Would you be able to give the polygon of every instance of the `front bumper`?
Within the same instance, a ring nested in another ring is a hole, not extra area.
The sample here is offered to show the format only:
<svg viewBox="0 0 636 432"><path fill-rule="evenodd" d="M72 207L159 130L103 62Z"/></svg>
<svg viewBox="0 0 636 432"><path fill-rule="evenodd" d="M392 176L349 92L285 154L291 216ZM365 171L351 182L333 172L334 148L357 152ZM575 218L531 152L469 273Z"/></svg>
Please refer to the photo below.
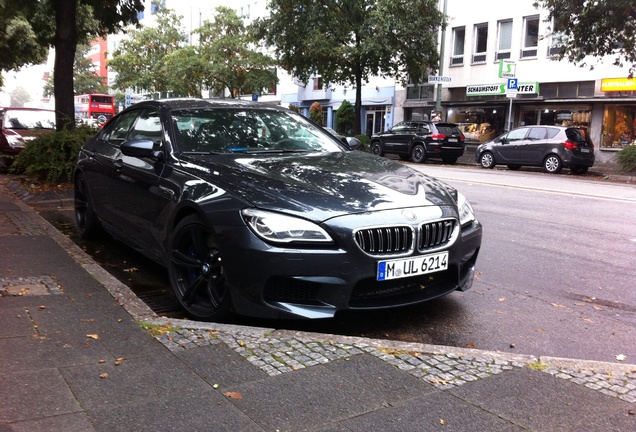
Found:
<svg viewBox="0 0 636 432"><path fill-rule="evenodd" d="M449 251L449 262L447 270L434 273L386 281L377 281L377 266L379 261L387 258L371 257L360 250L346 234L350 229L349 222L353 222L353 216L350 221L343 220L336 232L338 246L333 248L311 249L276 248L261 242L246 229L232 228L223 235L231 236L232 241L226 245L226 253L242 257L240 264L233 260L225 260L226 277L231 287L234 309L238 314L268 318L331 318L339 311L384 309L415 304L431 300L457 290L468 290L472 285L475 266L481 243L482 228L478 220L458 229L459 233L452 243L436 250ZM429 253L425 251L412 256Z"/></svg>

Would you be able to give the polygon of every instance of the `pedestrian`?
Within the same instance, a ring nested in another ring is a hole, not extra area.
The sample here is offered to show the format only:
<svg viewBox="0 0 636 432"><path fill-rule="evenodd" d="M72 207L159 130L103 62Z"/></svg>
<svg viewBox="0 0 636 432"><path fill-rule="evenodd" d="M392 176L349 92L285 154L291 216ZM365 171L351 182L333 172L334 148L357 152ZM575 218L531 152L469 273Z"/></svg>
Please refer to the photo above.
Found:
<svg viewBox="0 0 636 432"><path fill-rule="evenodd" d="M441 111L438 111L435 115L432 121L435 122L440 122L442 119L441 115L442 115Z"/></svg>

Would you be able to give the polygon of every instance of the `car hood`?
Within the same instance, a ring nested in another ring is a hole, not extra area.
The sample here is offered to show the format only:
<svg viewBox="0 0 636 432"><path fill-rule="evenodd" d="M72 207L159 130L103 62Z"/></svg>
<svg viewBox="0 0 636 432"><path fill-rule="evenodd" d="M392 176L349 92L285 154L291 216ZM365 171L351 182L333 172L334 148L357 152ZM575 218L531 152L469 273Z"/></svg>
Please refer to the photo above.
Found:
<svg viewBox="0 0 636 432"><path fill-rule="evenodd" d="M455 206L454 189L405 165L389 159L381 158L362 152L343 152L343 153L288 155L241 154L237 155L181 156L183 167L194 175L207 180L213 184L259 208L297 214L320 221L339 215L379 210L424 206Z"/></svg>

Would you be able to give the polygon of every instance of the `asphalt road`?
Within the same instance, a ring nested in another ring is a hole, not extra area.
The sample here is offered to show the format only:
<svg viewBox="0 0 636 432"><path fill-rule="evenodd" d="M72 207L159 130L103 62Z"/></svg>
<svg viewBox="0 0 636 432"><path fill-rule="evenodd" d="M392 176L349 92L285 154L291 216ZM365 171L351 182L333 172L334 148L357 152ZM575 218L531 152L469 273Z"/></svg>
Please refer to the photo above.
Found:
<svg viewBox="0 0 636 432"><path fill-rule="evenodd" d="M511 352L605 361L616 361L624 356L627 363L636 360L636 187L564 175L549 175L536 171L485 170L474 167L453 167L427 163L413 166L456 187L468 197L484 227L483 247L477 265L477 276L472 289L464 293L456 293L420 306L382 312L345 314L328 321L267 321L236 317L235 323L239 324L293 329ZM88 243L81 241L75 233L71 210L40 212L80 244L85 250L159 312L168 316L180 316L175 303L171 301L166 273L162 268L111 239Z"/></svg>

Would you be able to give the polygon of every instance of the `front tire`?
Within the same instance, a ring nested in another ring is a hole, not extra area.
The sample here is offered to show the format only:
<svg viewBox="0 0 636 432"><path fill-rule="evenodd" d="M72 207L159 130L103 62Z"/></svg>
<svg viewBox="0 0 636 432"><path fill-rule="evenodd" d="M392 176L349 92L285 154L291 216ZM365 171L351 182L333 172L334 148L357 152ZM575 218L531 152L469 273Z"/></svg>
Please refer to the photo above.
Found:
<svg viewBox="0 0 636 432"><path fill-rule="evenodd" d="M371 144L371 151L374 155L379 156L384 156L384 151L383 153L381 145L380 143L376 141Z"/></svg>
<svg viewBox="0 0 636 432"><path fill-rule="evenodd" d="M230 315L231 309L231 300L220 252L213 233L197 215L190 215L182 220L176 227L171 237L169 249L169 259L168 270L171 285L176 296L181 305L191 317L198 320L213 321L222 321Z"/></svg>
<svg viewBox="0 0 636 432"><path fill-rule="evenodd" d="M421 163L425 162L427 158L425 149L423 145L422 144L418 144L413 147L411 154L411 160L416 163Z"/></svg>
<svg viewBox="0 0 636 432"><path fill-rule="evenodd" d="M543 165L545 172L552 174L556 174L560 172L562 168L562 164L561 160L558 156L554 155L548 155L545 159Z"/></svg>
<svg viewBox="0 0 636 432"><path fill-rule="evenodd" d="M495 167L495 160L493 154L490 152L483 152L479 159L480 163L480 164L482 168L491 169Z"/></svg>
<svg viewBox="0 0 636 432"><path fill-rule="evenodd" d="M74 212L76 224L79 232L83 238L88 240L97 238L103 231L102 227L93 209L93 205L89 190L87 185L86 180L82 174L78 174L75 179L74 186Z"/></svg>

